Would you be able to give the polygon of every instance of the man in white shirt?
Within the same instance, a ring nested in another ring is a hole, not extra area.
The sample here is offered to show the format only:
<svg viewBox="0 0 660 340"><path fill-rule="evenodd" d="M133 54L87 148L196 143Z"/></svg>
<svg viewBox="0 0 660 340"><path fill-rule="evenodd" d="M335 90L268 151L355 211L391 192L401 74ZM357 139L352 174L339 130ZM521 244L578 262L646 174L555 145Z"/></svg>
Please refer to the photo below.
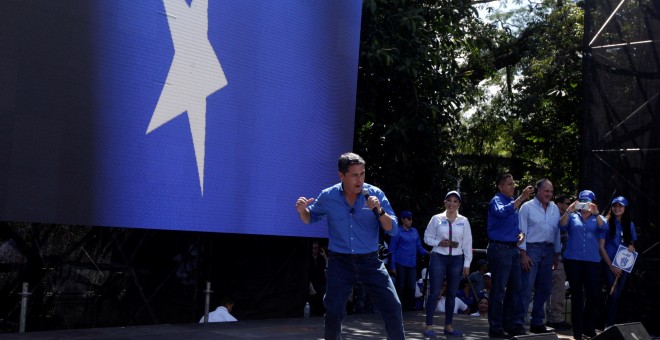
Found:
<svg viewBox="0 0 660 340"><path fill-rule="evenodd" d="M530 333L546 333L554 330L545 327L544 320L545 316L544 305L550 296L552 284L552 269L557 266L561 247L558 223L560 218L559 209L552 200L554 192L552 183L547 179L542 179L536 182L536 193L534 199L522 204L519 213L519 228L525 235L524 241L519 245L522 270L522 289L519 301L521 305L518 312L523 315L517 315L516 319L523 321L533 295L533 305L530 326Z"/></svg>
<svg viewBox="0 0 660 340"><path fill-rule="evenodd" d="M217 307L215 311L208 313L208 322L233 322L238 320L230 314L233 308L234 303L232 299L225 296L221 301L221 306ZM200 319L199 323L204 323L204 316Z"/></svg>

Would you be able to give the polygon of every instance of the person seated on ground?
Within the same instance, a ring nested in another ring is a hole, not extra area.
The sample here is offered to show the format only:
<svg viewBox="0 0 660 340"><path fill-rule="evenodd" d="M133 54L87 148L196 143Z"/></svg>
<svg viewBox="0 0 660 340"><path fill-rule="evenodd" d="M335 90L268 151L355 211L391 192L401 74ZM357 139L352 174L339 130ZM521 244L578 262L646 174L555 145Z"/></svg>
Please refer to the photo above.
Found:
<svg viewBox="0 0 660 340"><path fill-rule="evenodd" d="M454 314L470 314L470 310L468 306L462 300L455 296ZM441 312L445 312L446 296L445 298L446 292L446 280L443 284L441 294L439 297L437 306L436 311Z"/></svg>
<svg viewBox="0 0 660 340"><path fill-rule="evenodd" d="M484 297L479 298L477 307L477 311L474 313L470 315L472 316L488 318L488 297L482 296Z"/></svg>
<svg viewBox="0 0 660 340"><path fill-rule="evenodd" d="M484 276L488 271L488 263L486 259L479 259L477 262L477 270L471 273L468 277L471 281L476 292L479 292L485 288Z"/></svg>
<svg viewBox="0 0 660 340"><path fill-rule="evenodd" d="M487 273L483 275L485 288L478 293L478 299L482 297L486 297L488 298L490 293L492 281L491 280L491 274L492 273L488 272Z"/></svg>
<svg viewBox="0 0 660 340"><path fill-rule="evenodd" d="M472 311L476 310L477 305L477 301L476 296L473 289L473 283L469 281L468 282L469 278L462 278L459 284L459 289L457 292L456 297L465 303Z"/></svg>
<svg viewBox="0 0 660 340"><path fill-rule="evenodd" d="M208 322L233 322L238 320L230 314L234 306L234 302L231 298L227 297L223 297L220 301L220 306L217 307L215 311L208 313ZM204 323L204 316L200 319L199 323Z"/></svg>

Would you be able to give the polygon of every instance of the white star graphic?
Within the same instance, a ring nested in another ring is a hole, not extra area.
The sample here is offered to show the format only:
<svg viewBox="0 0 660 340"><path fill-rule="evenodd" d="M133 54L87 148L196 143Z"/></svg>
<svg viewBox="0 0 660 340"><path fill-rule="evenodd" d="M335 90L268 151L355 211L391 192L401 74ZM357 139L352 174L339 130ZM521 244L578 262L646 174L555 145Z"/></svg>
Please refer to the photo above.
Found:
<svg viewBox="0 0 660 340"><path fill-rule="evenodd" d="M206 118L206 98L228 84L221 66L208 38L208 0L194 0L189 8L184 0L163 0L174 46L174 57L166 81L146 132L148 134L181 114L187 112L193 141L200 185L202 196L204 189L204 173Z"/></svg>

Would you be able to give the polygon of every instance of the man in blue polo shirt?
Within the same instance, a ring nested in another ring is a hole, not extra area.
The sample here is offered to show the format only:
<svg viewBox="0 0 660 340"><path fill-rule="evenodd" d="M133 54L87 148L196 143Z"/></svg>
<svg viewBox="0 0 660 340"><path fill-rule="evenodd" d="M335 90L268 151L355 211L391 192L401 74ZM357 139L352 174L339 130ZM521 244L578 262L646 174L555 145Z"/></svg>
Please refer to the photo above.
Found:
<svg viewBox="0 0 660 340"><path fill-rule="evenodd" d="M404 339L401 304L392 281L382 261L378 258L379 236L379 227L391 236L395 236L398 230L397 221L391 206L384 193L380 189L365 182L365 162L358 154L346 153L340 156L338 163L340 183L323 190L316 199L303 197L298 198L295 205L300 218L305 224L319 222L323 217L327 218L329 238L329 252L326 293L323 301L326 309L324 339L341 339L341 325L346 315L346 303L355 283L360 281L368 291L384 321L388 339Z"/></svg>
<svg viewBox="0 0 660 340"><path fill-rule="evenodd" d="M518 209L530 196L535 191L532 186L526 187L518 198L513 198L516 186L512 175L508 173L498 175L496 182L499 192L489 201L487 228L489 242L487 250L488 263L491 271L492 285L489 297L489 309L488 313L489 327L489 336L495 338L506 338L505 330L512 336L526 334L522 323L513 319L518 308L516 304L521 287L521 266L518 246L524 239L524 235L518 227Z"/></svg>

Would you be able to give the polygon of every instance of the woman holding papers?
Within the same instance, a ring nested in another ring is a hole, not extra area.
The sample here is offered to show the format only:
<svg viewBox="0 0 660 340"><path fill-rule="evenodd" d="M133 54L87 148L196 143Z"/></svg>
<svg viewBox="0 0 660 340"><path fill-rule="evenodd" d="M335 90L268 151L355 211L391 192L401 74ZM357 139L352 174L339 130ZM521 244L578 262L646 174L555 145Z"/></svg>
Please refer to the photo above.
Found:
<svg viewBox="0 0 660 340"><path fill-rule="evenodd" d="M635 252L634 243L637 239L634 225L630 218L630 214L627 208L629 202L622 195L613 199L610 211L607 215L607 219L609 228L605 234L605 238L600 239L600 252L602 259L602 268L607 281L609 294L606 301L606 327L615 324L617 303L627 277L627 273L616 267L612 263L618 250L620 245L625 247L631 252Z"/></svg>

